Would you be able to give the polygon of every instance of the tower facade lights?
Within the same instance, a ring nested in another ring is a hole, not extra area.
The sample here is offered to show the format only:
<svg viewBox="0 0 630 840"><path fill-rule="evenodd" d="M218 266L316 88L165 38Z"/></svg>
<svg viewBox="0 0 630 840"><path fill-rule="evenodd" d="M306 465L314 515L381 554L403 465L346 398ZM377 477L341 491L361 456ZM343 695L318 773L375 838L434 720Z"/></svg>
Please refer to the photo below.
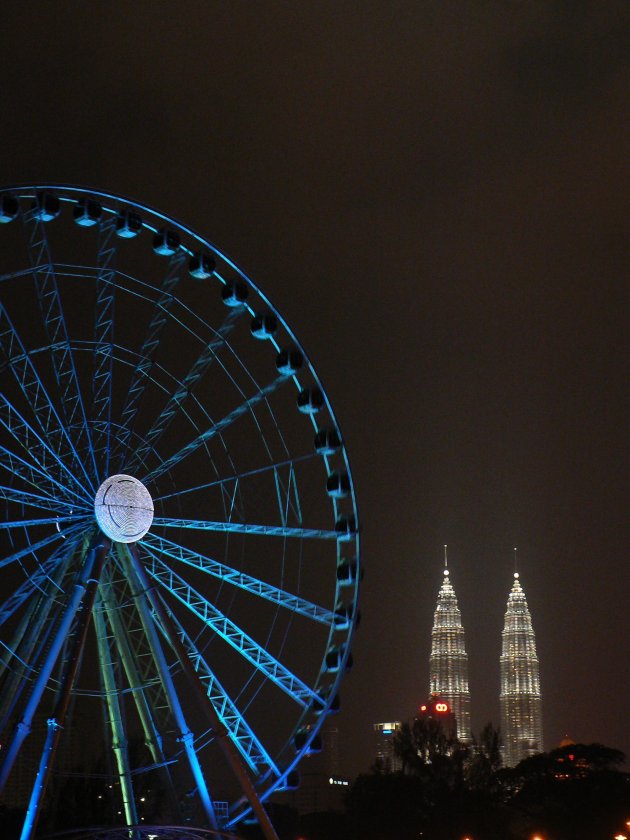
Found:
<svg viewBox="0 0 630 840"><path fill-rule="evenodd" d="M500 661L501 685L500 701L501 711L501 729L503 738L504 764L512 767L527 757L543 751L542 722L542 702L540 686L539 665L532 622L525 595L519 580L519 573L515 571L513 585L508 598L502 641L502 651Z"/></svg>
<svg viewBox="0 0 630 840"><path fill-rule="evenodd" d="M471 743L470 696L468 677L468 659L465 647L465 638L456 596L450 580L450 575L447 565L446 545L445 548L445 565L442 584L439 590L432 632L432 642L430 660L430 695L438 695L448 701L455 716L458 739L464 743Z"/></svg>

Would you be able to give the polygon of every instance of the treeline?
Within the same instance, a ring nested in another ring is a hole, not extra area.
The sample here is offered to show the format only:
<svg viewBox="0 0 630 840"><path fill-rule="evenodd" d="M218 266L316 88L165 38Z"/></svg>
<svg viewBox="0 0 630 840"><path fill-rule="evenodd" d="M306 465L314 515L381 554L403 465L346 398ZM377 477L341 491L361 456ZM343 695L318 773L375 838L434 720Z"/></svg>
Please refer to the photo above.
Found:
<svg viewBox="0 0 630 840"><path fill-rule="evenodd" d="M376 764L369 773L359 776L349 790L343 812L336 814L314 814L300 819L297 833L286 835L287 840L384 840L504 840L608 840L616 836L630 836L630 775L622 770L625 757L620 751L597 744L573 744L527 758L514 768L501 767L500 734L489 724L477 739L468 747L448 738L434 721L416 720L403 726L396 735L395 750L403 769L389 774Z"/></svg>

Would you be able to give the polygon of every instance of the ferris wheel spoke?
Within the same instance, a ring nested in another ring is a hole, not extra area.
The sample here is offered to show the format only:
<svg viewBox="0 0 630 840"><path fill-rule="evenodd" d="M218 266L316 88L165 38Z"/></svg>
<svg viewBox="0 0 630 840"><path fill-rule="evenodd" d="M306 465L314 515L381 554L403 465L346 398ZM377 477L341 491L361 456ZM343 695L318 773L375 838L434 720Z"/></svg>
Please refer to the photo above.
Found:
<svg viewBox="0 0 630 840"><path fill-rule="evenodd" d="M116 221L114 215L108 215L99 225L96 284L96 303L94 333L95 337L94 356L93 398L92 415L94 419L94 439L95 459L98 466L102 462L102 477L109 474L109 464L111 421L115 295L114 273L114 261L117 250L113 243L116 225Z"/></svg>
<svg viewBox="0 0 630 840"><path fill-rule="evenodd" d="M7 566L16 561L30 554L34 555L42 549L46 548L58 540L64 538L64 539L75 535L76 531L82 526L74 525L64 533L57 531L37 542L30 544L24 548L12 553L8 556L0 559L0 568Z"/></svg>
<svg viewBox="0 0 630 840"><path fill-rule="evenodd" d="M5 395L0 392L0 423L4 428L28 455L39 471L48 476L50 481L61 487L66 487L55 476L65 475L67 481L72 483L82 493L78 494L76 490L70 490L71 494L79 498L90 497L90 493L81 483L73 471L43 439L12 405Z"/></svg>
<svg viewBox="0 0 630 840"><path fill-rule="evenodd" d="M93 480L98 479L93 447L88 425L84 401L70 343L66 321L53 262L49 246L45 223L32 212L23 216L28 235L29 253L32 262L34 279L43 323L50 343L51 358L59 391L61 410L66 421L66 427L73 430L77 438L71 448L80 455L79 461L87 460L90 464Z"/></svg>
<svg viewBox="0 0 630 840"><path fill-rule="evenodd" d="M155 562L160 562L156 552L200 570L220 580L247 591L256 596L277 604L289 610L330 627L335 623L335 614L319 605L285 591L254 577L241 572L220 562L199 554L162 537L146 534L142 541L143 546Z"/></svg>
<svg viewBox="0 0 630 840"><path fill-rule="evenodd" d="M174 300L173 291L180 279L186 255L183 251L179 250L170 259L168 269L161 286L160 295L154 306L154 310L139 355L140 359L133 373L120 418L120 431L115 452L125 453L134 427L137 414L149 379L149 375L160 339L160 335L168 319L168 312Z"/></svg>
<svg viewBox="0 0 630 840"><path fill-rule="evenodd" d="M4 485L0 485L0 500L13 503L41 509L55 511L60 515L71 515L77 506L76 503L41 495L18 489L14 487ZM83 506L84 510L88 510Z"/></svg>
<svg viewBox="0 0 630 840"><path fill-rule="evenodd" d="M336 530L314 529L276 525L198 520L155 517L153 521L153 526L157 527L189 529L240 534L248 534L277 537L288 537L306 539L338 540L340 535Z"/></svg>
<svg viewBox="0 0 630 840"><path fill-rule="evenodd" d="M18 278L32 276L34 268L30 266L21 270L0 275L0 283Z"/></svg>
<svg viewBox="0 0 630 840"><path fill-rule="evenodd" d="M73 491L57 482L50 474L45 472L4 447L0 445L0 468L5 470L13 476L18 476L37 490L41 491L54 498L58 498L61 493L63 499L67 500L69 495L74 497L82 508L85 504L84 499Z"/></svg>
<svg viewBox="0 0 630 840"><path fill-rule="evenodd" d="M279 376L266 386L259 390L256 394L249 398L208 429L199 435L155 468L143 479L143 483L147 484L155 480L178 464L191 454L207 443L218 434L230 426L238 419L250 411L289 379L285 376Z"/></svg>
<svg viewBox="0 0 630 840"><path fill-rule="evenodd" d="M93 484L86 470L80 453L75 446L66 427L62 421L35 367L9 317L5 307L0 303L0 349L16 382L33 410L36 419L45 439L56 442L54 449L59 460L65 444L75 466L85 477L89 487ZM88 444L91 452L91 443Z"/></svg>
<svg viewBox="0 0 630 840"><path fill-rule="evenodd" d="M47 560L40 564L39 568L32 574L16 589L12 593L0 607L0 627L32 596L36 590L41 591L45 580L51 582L55 588L61 591L57 582L52 579L51 574L58 567L64 556L69 556L76 548L81 535L78 531L74 536L56 550Z"/></svg>
<svg viewBox="0 0 630 840"><path fill-rule="evenodd" d="M271 771L275 776L280 776L280 772L265 748L225 690L189 635L170 610L169 616L174 625L190 659L217 713L246 762L256 775Z"/></svg>
<svg viewBox="0 0 630 840"><path fill-rule="evenodd" d="M147 574L184 605L194 614L294 701L305 708L318 700L316 693L286 667L270 654L184 580L161 561L155 559L151 566L146 569Z"/></svg>
<svg viewBox="0 0 630 840"><path fill-rule="evenodd" d="M0 521L0 530L9 530L19 528L25 528L51 524L59 525L71 522L76 522L79 520L85 521L89 518L87 514L73 514L69 515L32 519L17 520L11 521Z"/></svg>
<svg viewBox="0 0 630 840"><path fill-rule="evenodd" d="M136 449L133 457L128 468L133 471L146 457L159 440L179 411L182 404L190 395L193 389L217 357L219 350L226 345L227 338L234 327L241 313L242 308L236 308L230 310L220 328L216 331L215 338L206 345L172 395L153 425L142 437L142 441Z"/></svg>
<svg viewBox="0 0 630 840"><path fill-rule="evenodd" d="M263 466L225 476L203 484L190 487L185 487L176 491L158 496L153 497L154 502L160 502L168 499L181 497L191 493L203 491L215 487L223 486L232 482L236 483L241 480L274 471L280 468L321 457L314 451L302 455L289 458L267 464Z"/></svg>

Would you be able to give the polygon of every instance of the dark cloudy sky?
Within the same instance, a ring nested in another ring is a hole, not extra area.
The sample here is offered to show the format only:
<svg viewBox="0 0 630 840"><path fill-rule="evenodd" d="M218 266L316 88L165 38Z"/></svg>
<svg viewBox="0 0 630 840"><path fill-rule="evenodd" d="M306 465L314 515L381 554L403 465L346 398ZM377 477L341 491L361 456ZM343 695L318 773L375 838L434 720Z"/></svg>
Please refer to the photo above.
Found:
<svg viewBox="0 0 630 840"><path fill-rule="evenodd" d="M450 566L467 634L474 729L498 718L500 632L512 575L512 548L519 546L521 579L532 611L541 662L546 746L552 747L566 734L630 751L630 671L627 488L628 462L628 102L629 6L624 2L303 2L4 2L0 11L0 183L74 183L116 192L158 207L198 230L244 267L280 310L305 346L330 394L349 449L362 512L366 575L354 668L342 692L341 743L349 773L368 767L371 760L371 723L410 716L427 691L431 615L441 578L442 543L448 543Z"/></svg>

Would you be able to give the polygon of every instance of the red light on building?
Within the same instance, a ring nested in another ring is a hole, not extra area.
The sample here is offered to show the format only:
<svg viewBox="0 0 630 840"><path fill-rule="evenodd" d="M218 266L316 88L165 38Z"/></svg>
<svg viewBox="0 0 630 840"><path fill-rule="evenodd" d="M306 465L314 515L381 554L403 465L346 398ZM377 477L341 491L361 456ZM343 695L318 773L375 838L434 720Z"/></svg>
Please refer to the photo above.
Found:
<svg viewBox="0 0 630 840"><path fill-rule="evenodd" d="M447 703L443 702L439 702L435 704L435 708L436 712L443 713L445 713L449 711L449 707Z"/></svg>
<svg viewBox="0 0 630 840"><path fill-rule="evenodd" d="M427 711L427 706L423 704L423 705L420 706L420 711L425 712Z"/></svg>

